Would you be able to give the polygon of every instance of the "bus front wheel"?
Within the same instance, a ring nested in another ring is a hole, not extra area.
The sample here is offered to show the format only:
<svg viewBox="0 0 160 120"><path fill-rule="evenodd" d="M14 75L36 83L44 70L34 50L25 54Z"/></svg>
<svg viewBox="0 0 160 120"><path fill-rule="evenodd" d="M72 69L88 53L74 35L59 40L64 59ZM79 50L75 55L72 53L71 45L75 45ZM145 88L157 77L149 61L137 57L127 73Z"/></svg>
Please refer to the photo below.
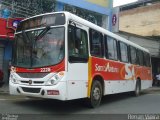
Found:
<svg viewBox="0 0 160 120"><path fill-rule="evenodd" d="M94 108L99 106L101 101L102 95L102 87L101 83L97 80L93 81L93 82L91 90L90 97L88 100L88 103L89 107Z"/></svg>

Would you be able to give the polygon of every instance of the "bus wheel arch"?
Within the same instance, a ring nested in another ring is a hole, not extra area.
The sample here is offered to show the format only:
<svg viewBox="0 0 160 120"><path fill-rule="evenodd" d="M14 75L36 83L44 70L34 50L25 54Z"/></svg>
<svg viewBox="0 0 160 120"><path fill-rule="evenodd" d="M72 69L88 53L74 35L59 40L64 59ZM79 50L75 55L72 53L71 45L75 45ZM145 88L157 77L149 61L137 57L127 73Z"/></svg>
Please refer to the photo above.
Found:
<svg viewBox="0 0 160 120"><path fill-rule="evenodd" d="M104 93L104 81L102 77L100 76L95 76L92 81L91 89L90 94L90 96L87 101L88 106L92 108L98 107L100 105L102 97Z"/></svg>
<svg viewBox="0 0 160 120"><path fill-rule="evenodd" d="M105 85L103 77L99 75L95 76L94 77L92 83L93 84L94 81L99 81L101 83L102 87L102 95L104 95L105 87ZM92 86L93 85L91 85L91 86Z"/></svg>

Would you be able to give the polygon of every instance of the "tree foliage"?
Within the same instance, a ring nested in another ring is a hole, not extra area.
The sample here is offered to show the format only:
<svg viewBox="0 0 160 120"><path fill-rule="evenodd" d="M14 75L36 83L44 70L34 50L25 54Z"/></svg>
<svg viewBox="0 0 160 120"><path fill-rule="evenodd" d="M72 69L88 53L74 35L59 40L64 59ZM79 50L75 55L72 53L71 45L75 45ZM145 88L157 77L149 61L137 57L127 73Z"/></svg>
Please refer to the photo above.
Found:
<svg viewBox="0 0 160 120"><path fill-rule="evenodd" d="M53 0L42 0L42 5L43 13L50 12L54 11L55 9L55 2L57 1Z"/></svg>

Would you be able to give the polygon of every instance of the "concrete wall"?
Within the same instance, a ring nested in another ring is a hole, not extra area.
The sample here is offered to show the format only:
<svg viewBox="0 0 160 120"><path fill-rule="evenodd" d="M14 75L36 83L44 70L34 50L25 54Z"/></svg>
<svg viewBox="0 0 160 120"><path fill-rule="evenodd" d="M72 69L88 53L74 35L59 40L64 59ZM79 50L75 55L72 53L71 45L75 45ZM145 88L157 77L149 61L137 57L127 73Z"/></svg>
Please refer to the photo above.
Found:
<svg viewBox="0 0 160 120"><path fill-rule="evenodd" d="M160 3L158 3L151 5L147 6L143 6L138 8L136 8L129 10L120 12L120 20L119 27L120 31L124 31L135 34L143 36L160 36Z"/></svg>

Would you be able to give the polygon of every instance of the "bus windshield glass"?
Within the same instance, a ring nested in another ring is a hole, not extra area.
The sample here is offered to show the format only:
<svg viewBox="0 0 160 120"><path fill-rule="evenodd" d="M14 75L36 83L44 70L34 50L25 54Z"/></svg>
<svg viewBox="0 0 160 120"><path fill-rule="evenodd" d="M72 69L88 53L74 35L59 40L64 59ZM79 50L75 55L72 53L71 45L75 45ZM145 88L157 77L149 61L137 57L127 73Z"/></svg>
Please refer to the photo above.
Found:
<svg viewBox="0 0 160 120"><path fill-rule="evenodd" d="M36 30L26 31L22 31L22 32L15 35L15 40L13 56L13 65L15 66L27 68L33 68L49 66L57 64L63 60L64 56L64 40L65 28L63 27L47 27L45 28Z"/></svg>
<svg viewBox="0 0 160 120"><path fill-rule="evenodd" d="M31 29L34 28L32 29L36 28L50 26L64 25L65 23L65 17L64 13L58 13L56 14L49 14L41 16L31 18L23 21L19 24L16 32L21 32L19 31Z"/></svg>

